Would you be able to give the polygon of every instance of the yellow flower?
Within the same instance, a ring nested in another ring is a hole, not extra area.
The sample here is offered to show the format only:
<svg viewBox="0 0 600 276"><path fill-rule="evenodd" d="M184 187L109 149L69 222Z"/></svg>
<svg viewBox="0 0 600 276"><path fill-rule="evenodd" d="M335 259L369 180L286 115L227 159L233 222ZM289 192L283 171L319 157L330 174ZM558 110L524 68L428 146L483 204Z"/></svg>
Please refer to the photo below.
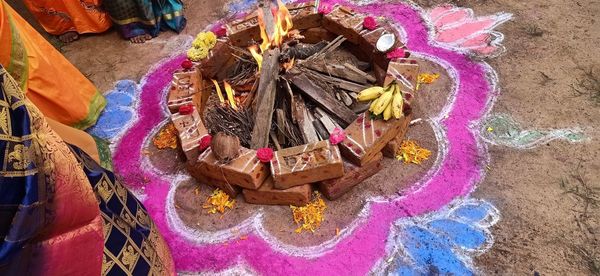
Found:
<svg viewBox="0 0 600 276"><path fill-rule="evenodd" d="M225 212L225 208L232 209L235 203L235 199L230 200L230 197L220 189L215 189L211 196L207 198L206 202L202 207L204 209L208 209L208 214L214 214L218 212L222 214Z"/></svg>
<svg viewBox="0 0 600 276"><path fill-rule="evenodd" d="M410 163L419 164L423 161L428 159L431 155L431 151L421 147L415 143L415 141L410 140L406 140L402 142L400 147L396 153L396 159L402 161L406 164Z"/></svg>
<svg viewBox="0 0 600 276"><path fill-rule="evenodd" d="M320 225L324 220L324 212L327 207L325 203L318 192L315 192L315 198L311 202L304 206L300 207L294 206L290 206L292 213L294 222L298 225L300 225L295 231L296 233L300 233L304 230L308 230L314 233L315 231Z"/></svg>
<svg viewBox="0 0 600 276"><path fill-rule="evenodd" d="M208 49L206 48L190 48L187 52L187 56L190 60L198 62L199 61L207 57L208 55Z"/></svg>
<svg viewBox="0 0 600 276"><path fill-rule="evenodd" d="M211 49L215 46L217 40L217 36L214 33L210 32L202 32L198 34L193 43L193 46L197 48L204 47Z"/></svg>

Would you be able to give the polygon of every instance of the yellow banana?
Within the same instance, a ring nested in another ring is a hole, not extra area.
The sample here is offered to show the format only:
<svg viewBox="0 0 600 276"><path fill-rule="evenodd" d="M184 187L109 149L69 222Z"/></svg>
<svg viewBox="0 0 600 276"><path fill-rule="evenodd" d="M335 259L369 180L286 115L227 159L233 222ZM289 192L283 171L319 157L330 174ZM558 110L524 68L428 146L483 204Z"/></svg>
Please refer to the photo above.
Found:
<svg viewBox="0 0 600 276"><path fill-rule="evenodd" d="M377 102L375 105L373 112L373 114L378 115L382 113L391 101L393 96L393 92L391 91L387 91L389 92L386 92L378 98Z"/></svg>
<svg viewBox="0 0 600 276"><path fill-rule="evenodd" d="M367 101L375 99L381 96L384 91L384 87L375 86L366 89L360 92L357 98L358 101Z"/></svg>
<svg viewBox="0 0 600 276"><path fill-rule="evenodd" d="M377 99L373 100L370 105L369 111L373 112L374 109L379 99L378 97Z"/></svg>
<svg viewBox="0 0 600 276"><path fill-rule="evenodd" d="M393 111L392 104L391 102L390 102L385 109L383 113L383 117L386 121L390 119L392 116Z"/></svg>
<svg viewBox="0 0 600 276"><path fill-rule="evenodd" d="M391 106L392 106L393 112L394 117L397 119L401 118L403 115L403 98L402 93L401 91L397 91L394 95Z"/></svg>

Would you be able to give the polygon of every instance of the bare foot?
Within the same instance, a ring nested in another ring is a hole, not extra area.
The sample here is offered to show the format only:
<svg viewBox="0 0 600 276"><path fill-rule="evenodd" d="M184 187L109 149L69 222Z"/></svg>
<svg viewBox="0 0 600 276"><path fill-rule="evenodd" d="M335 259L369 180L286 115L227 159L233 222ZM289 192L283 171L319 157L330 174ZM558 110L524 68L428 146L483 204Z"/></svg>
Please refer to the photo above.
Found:
<svg viewBox="0 0 600 276"><path fill-rule="evenodd" d="M70 31L58 36L58 37L61 42L66 43L70 43L78 39L79 37L77 33L78 32Z"/></svg>
<svg viewBox="0 0 600 276"><path fill-rule="evenodd" d="M152 39L152 36L148 34L143 34L145 35L141 35L130 38L130 41L137 44L144 43L148 40Z"/></svg>

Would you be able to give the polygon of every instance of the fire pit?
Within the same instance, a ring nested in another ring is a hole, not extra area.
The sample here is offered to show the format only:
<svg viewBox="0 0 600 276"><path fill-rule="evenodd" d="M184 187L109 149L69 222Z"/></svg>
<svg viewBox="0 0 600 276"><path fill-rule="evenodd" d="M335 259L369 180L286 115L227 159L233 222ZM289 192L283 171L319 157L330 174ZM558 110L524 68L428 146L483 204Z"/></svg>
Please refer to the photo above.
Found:
<svg viewBox="0 0 600 276"><path fill-rule="evenodd" d="M174 74L167 103L171 118L178 132L180 145L186 157L188 171L198 182L216 187L234 197L241 192L248 203L302 206L309 202L313 189L318 189L330 200L336 199L380 170L383 156L394 157L410 121L412 99L417 86L419 66L402 43L395 28L387 20L368 17L341 6L335 6L328 10L312 2L285 5L278 1L277 7L265 5L241 19L226 24L226 33L215 42L201 45L211 50Z"/></svg>

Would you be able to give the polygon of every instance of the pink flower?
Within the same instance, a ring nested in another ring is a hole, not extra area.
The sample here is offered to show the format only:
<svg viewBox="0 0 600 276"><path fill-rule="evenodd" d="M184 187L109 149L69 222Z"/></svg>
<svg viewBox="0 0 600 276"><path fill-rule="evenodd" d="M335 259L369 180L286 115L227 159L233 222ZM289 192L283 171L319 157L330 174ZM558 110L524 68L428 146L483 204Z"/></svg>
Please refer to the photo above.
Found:
<svg viewBox="0 0 600 276"><path fill-rule="evenodd" d="M332 10L333 9L331 5L325 4L321 4L318 9L319 14L326 15L324 14L329 14Z"/></svg>
<svg viewBox="0 0 600 276"><path fill-rule="evenodd" d="M222 25L221 27L215 30L214 33L215 33L217 37L222 38L220 37L225 37L227 35L227 31Z"/></svg>
<svg viewBox="0 0 600 276"><path fill-rule="evenodd" d="M331 144L336 145L342 142L346 139L346 136L345 131L339 128L335 128L331 134L330 135L329 140Z"/></svg>
<svg viewBox="0 0 600 276"><path fill-rule="evenodd" d="M368 30L375 30L378 26L378 25L376 21L373 17L369 16L368 16L364 18L363 23L363 27Z"/></svg>
<svg viewBox="0 0 600 276"><path fill-rule="evenodd" d="M179 107L179 114L184 115L188 115L192 113L194 109L194 108L193 104L188 104Z"/></svg>
<svg viewBox="0 0 600 276"><path fill-rule="evenodd" d="M404 58L406 54L404 49L402 48L397 48L387 53L387 58L391 60L394 59L400 58Z"/></svg>
<svg viewBox="0 0 600 276"><path fill-rule="evenodd" d="M206 149L211 145L212 141L212 136L209 134L205 134L201 139L199 143L199 149L200 151L204 151Z"/></svg>
<svg viewBox="0 0 600 276"><path fill-rule="evenodd" d="M273 159L274 155L274 153L272 149L270 148L261 148L257 150L256 155L259 160L264 163L268 163L269 162Z"/></svg>
<svg viewBox="0 0 600 276"><path fill-rule="evenodd" d="M187 60L185 60L181 63L181 67L184 69L191 69L193 66L193 62L189 60L185 59Z"/></svg>

